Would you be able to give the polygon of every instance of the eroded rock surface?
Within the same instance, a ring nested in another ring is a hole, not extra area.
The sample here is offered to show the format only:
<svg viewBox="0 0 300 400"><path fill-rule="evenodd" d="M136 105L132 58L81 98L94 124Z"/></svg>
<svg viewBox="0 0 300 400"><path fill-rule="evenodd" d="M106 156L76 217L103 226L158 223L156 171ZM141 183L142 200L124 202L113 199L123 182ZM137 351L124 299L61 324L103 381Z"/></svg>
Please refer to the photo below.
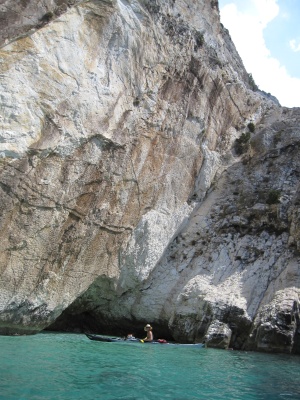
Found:
<svg viewBox="0 0 300 400"><path fill-rule="evenodd" d="M214 320L209 327L206 332L206 334L204 338L204 342L206 346L211 347L223 349L228 349L230 342L232 334L232 332L228 325L221 322L217 320Z"/></svg>
<svg viewBox="0 0 300 400"><path fill-rule="evenodd" d="M54 20L59 16L67 11L69 7L82 3L84 0L44 0L40 1L24 0L1 0L0 5L0 24L1 28L0 37L0 47L2 47L13 41L31 34Z"/></svg>
<svg viewBox="0 0 300 400"><path fill-rule="evenodd" d="M145 322L152 322L156 333L184 341L202 341L216 324L227 329L225 346L271 351L299 352L299 162L300 110L282 108L273 98L252 90L248 76L226 30L219 23L218 2L124 0L66 1L42 1L35 10L32 1L7 1L0 6L5 27L2 32L1 73L0 193L1 197L0 332L5 334L32 333L48 327L52 329L88 329L122 334L134 327L139 330Z"/></svg>

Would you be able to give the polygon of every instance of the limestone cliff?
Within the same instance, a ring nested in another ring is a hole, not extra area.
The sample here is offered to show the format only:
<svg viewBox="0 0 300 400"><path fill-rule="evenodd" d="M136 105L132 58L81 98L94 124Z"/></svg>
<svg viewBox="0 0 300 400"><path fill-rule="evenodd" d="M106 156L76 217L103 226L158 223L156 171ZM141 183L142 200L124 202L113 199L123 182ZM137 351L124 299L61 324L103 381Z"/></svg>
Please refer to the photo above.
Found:
<svg viewBox="0 0 300 400"><path fill-rule="evenodd" d="M299 162L298 158L300 109L284 109L273 99L254 89L226 30L219 22L218 2L212 1L168 0L101 0L87 1L45 0L34 7L35 1L7 0L1 6L1 76L0 191L1 195L0 330L2 334L33 333L48 327L52 329L87 329L120 334L151 321L157 335L171 336L182 341L206 341L208 345L274 351L299 352Z"/></svg>

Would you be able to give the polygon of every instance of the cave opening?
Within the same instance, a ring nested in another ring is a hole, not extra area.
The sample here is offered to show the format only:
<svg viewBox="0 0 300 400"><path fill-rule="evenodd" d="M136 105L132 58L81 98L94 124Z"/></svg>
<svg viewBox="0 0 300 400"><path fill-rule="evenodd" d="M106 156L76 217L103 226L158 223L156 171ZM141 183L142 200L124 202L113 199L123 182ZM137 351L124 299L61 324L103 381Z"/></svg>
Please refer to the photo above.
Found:
<svg viewBox="0 0 300 400"><path fill-rule="evenodd" d="M99 318L99 312L96 316L92 311L85 311L74 314L68 307L53 323L44 329L44 331L78 333L91 333L112 336L124 337L130 333L139 338L144 338L145 334L144 327L149 321L123 318L123 319L108 320L104 318ZM175 341L166 323L162 321L152 323L150 320L151 326L152 324L155 339L161 338L170 341Z"/></svg>

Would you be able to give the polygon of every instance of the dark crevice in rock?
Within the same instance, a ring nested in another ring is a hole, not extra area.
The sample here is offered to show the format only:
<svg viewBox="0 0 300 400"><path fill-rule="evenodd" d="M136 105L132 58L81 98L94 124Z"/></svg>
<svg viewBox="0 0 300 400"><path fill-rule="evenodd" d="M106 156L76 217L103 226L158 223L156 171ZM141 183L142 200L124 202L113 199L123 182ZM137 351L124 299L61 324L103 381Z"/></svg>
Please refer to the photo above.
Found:
<svg viewBox="0 0 300 400"><path fill-rule="evenodd" d="M129 333L133 333L135 337L141 338L145 337L145 333L143 329L146 323L150 322L146 320L142 321L134 318L130 319L125 318L116 320L110 319L92 311L83 311L77 314L73 304L73 306L71 306L62 313L53 324L49 325L45 330L53 331L68 332L91 333L96 333L104 335L125 336ZM170 331L166 326L164 320L160 323L158 322L154 324L152 322L153 330L156 339L161 338L168 340L174 340L174 339Z"/></svg>

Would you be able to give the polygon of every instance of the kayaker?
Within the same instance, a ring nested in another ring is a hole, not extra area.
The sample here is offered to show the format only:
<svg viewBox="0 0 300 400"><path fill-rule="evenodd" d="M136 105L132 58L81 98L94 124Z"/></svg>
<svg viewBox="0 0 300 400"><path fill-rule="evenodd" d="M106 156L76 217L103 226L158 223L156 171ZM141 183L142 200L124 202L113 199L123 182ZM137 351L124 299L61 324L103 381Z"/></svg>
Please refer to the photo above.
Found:
<svg viewBox="0 0 300 400"><path fill-rule="evenodd" d="M126 340L136 340L136 338L132 335L134 334L129 333L126 338Z"/></svg>
<svg viewBox="0 0 300 400"><path fill-rule="evenodd" d="M145 341L149 341L147 342L153 341L153 337L152 326L149 324L148 324L144 327L144 331L148 332L147 333L147 334L146 338L142 339Z"/></svg>

